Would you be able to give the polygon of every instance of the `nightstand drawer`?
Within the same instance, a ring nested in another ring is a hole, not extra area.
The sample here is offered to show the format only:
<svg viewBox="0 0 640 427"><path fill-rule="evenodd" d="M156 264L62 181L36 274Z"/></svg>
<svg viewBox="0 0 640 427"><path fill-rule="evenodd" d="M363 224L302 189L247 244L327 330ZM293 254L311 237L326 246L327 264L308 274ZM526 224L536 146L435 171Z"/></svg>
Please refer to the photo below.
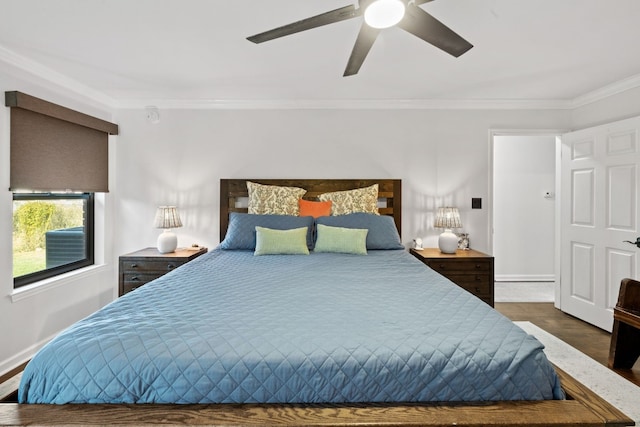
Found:
<svg viewBox="0 0 640 427"><path fill-rule="evenodd" d="M483 277L478 276L474 277L466 277L457 275L453 275L455 276L447 277L459 286L476 295L480 297L491 297L491 292L490 279L488 275Z"/></svg>
<svg viewBox="0 0 640 427"><path fill-rule="evenodd" d="M491 277L488 273L486 274L481 273L477 274L469 274L451 273L447 273L445 276L457 284L461 286L475 286L482 285L488 287L491 281Z"/></svg>
<svg viewBox="0 0 640 427"><path fill-rule="evenodd" d="M437 260L430 260L425 263L435 270L442 273L449 272L472 272L476 271L489 272L491 269L491 263L484 260L465 260L443 259Z"/></svg>
<svg viewBox="0 0 640 427"><path fill-rule="evenodd" d="M167 273L132 273L123 273L123 280L125 284L130 283L145 283L160 277Z"/></svg>
<svg viewBox="0 0 640 427"><path fill-rule="evenodd" d="M123 285L123 291L122 295L123 295L136 289L142 286L148 282L123 282L122 287Z"/></svg>
<svg viewBox="0 0 640 427"><path fill-rule="evenodd" d="M183 264L185 263L183 262L172 260L163 261L130 260L126 261L123 261L123 272L127 273L134 272L156 272L161 274L165 274L168 272L173 270Z"/></svg>

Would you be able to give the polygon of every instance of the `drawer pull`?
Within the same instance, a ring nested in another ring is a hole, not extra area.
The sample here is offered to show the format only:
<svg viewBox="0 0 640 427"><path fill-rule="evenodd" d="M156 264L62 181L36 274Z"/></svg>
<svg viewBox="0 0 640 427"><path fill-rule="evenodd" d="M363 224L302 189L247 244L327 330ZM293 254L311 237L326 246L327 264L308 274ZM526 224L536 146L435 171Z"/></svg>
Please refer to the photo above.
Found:
<svg viewBox="0 0 640 427"><path fill-rule="evenodd" d="M132 264L131 264L130 268L137 268L138 266L138 265L134 263Z"/></svg>
<svg viewBox="0 0 640 427"><path fill-rule="evenodd" d="M139 281L140 279L136 276L133 277L129 280L134 281Z"/></svg>
<svg viewBox="0 0 640 427"><path fill-rule="evenodd" d="M171 270L175 268L176 267L172 264L168 264L167 267L168 270Z"/></svg>
<svg viewBox="0 0 640 427"><path fill-rule="evenodd" d="M476 269L478 269L482 268L482 264L477 264L475 265Z"/></svg>

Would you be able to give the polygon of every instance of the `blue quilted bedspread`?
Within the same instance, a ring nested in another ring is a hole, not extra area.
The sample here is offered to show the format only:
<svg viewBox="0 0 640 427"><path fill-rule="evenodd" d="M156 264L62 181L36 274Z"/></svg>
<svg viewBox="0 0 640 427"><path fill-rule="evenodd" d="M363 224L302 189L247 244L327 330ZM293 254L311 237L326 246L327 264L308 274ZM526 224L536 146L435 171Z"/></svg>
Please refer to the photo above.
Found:
<svg viewBox="0 0 640 427"><path fill-rule="evenodd" d="M558 378L544 355L541 344L493 309L430 269L404 251L371 251L365 256L329 254L254 256L252 251L213 251L122 297L63 332L40 351L26 367L19 390L19 402L42 403L178 403L377 402L531 400L563 398Z"/></svg>

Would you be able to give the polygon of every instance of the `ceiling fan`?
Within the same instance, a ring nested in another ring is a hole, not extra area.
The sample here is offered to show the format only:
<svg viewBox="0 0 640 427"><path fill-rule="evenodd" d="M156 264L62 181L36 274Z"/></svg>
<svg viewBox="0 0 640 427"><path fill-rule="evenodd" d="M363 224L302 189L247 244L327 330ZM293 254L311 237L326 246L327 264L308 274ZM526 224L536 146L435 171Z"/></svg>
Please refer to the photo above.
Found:
<svg viewBox="0 0 640 427"><path fill-rule="evenodd" d="M470 43L418 6L433 0L358 0L358 7L352 4L248 37L249 42L260 43L311 29L364 15L364 19L349 59L343 76L349 76L357 74L381 30L389 27L396 26L410 33L444 51L454 56L458 57L473 47Z"/></svg>

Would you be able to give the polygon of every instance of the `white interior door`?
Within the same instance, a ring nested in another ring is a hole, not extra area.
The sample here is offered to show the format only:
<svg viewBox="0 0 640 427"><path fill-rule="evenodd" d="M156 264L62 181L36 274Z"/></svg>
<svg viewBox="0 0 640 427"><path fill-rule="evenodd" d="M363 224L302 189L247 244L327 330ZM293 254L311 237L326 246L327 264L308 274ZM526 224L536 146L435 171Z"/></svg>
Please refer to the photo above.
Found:
<svg viewBox="0 0 640 427"><path fill-rule="evenodd" d="M560 308L566 312L606 330L611 331L613 320L612 310L616 303L621 279L626 277L637 278L640 249L624 240L635 242L638 235L638 202L640 157L638 143L640 121L639 117L566 134L562 136L561 169L561 275Z"/></svg>

